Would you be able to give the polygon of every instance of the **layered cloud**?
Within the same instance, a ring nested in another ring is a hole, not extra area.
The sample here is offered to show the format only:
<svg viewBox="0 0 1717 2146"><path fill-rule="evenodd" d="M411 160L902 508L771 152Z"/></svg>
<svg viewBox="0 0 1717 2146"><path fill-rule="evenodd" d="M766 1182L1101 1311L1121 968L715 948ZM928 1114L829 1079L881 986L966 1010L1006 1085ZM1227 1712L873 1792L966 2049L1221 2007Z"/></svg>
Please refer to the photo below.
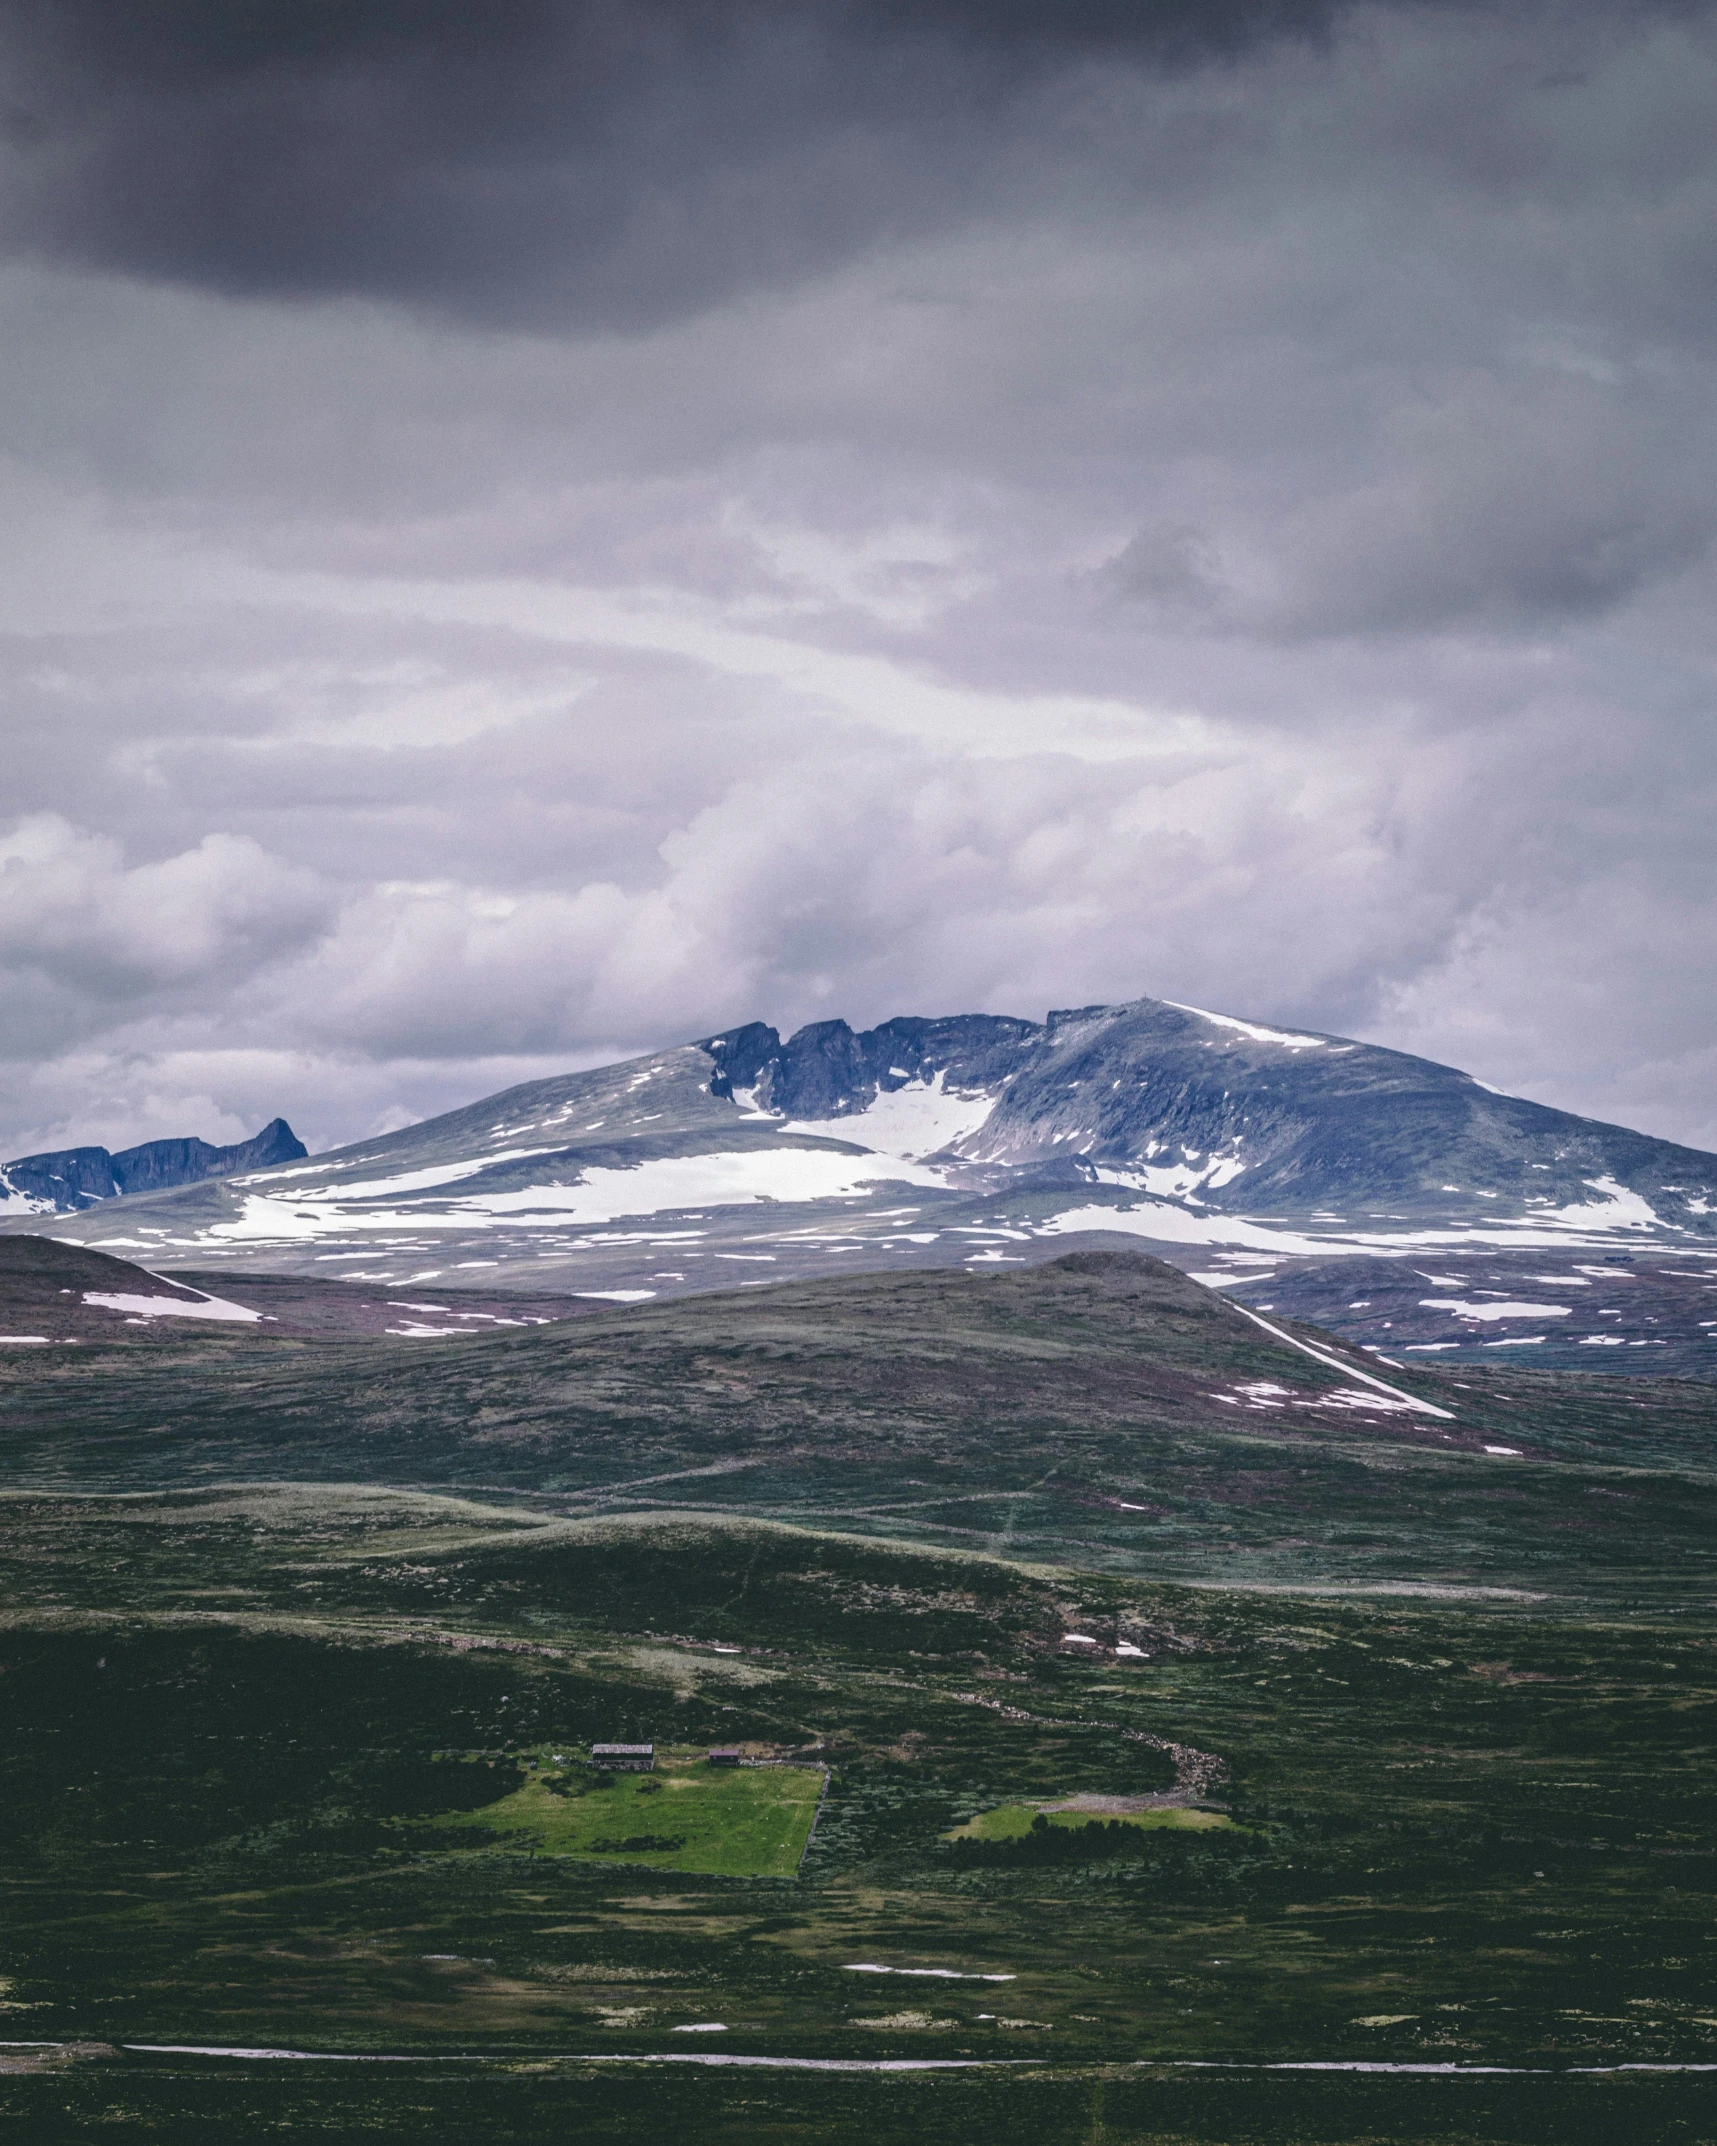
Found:
<svg viewBox="0 0 1717 2146"><path fill-rule="evenodd" d="M755 1018L1015 1010L1152 992L1419 1048L1550 1100L1717 1142L1708 1081L1717 1001L1703 944L1717 888L1708 620L1713 592L1717 24L1709 7L1377 5L811 5L108 7L0 7L12 95L0 155L7 396L0 406L0 966L11 1077L0 1148L191 1129L228 1138L281 1108L319 1144L534 1073Z"/></svg>

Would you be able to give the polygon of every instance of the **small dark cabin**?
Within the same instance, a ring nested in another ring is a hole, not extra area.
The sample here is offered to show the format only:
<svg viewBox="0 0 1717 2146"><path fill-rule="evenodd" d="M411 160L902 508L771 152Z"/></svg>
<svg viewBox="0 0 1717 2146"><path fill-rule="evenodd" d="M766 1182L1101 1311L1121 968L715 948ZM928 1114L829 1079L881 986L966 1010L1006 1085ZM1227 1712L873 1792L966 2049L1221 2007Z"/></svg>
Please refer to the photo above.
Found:
<svg viewBox="0 0 1717 2146"><path fill-rule="evenodd" d="M742 1754L738 1747L709 1747L707 1754L707 1762L710 1766L723 1767L738 1767L741 1763Z"/></svg>
<svg viewBox="0 0 1717 2146"><path fill-rule="evenodd" d="M590 1763L596 1769L606 1771L651 1771L654 1764L654 1745L649 1743L639 1744L597 1743L592 1745Z"/></svg>

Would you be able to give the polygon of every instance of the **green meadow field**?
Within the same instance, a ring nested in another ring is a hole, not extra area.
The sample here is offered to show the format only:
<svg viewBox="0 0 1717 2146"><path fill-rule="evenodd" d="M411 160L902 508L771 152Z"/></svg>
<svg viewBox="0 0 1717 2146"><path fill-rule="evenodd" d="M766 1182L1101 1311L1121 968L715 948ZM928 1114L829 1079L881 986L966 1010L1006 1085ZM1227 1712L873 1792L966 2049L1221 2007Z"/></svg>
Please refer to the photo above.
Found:
<svg viewBox="0 0 1717 2146"><path fill-rule="evenodd" d="M1045 1825L1076 1834L1095 1824L1122 1826L1142 1830L1210 1831L1233 1827L1234 1821L1225 1813L1189 1808L1097 1814L1090 1810L1072 1810L1021 1804L1004 1804L976 1816L942 1836L948 1840L1015 1841L1027 1838L1040 1818Z"/></svg>
<svg viewBox="0 0 1717 2146"><path fill-rule="evenodd" d="M712 1769L701 1751L658 1752L651 1773L594 1773L580 1762L558 1767L548 1751L527 1757L528 1777L514 1793L450 1822L496 1840L526 1844L543 1854L593 1857L667 1870L718 1875L791 1877L800 1865L826 1777L820 1769L781 1765Z"/></svg>

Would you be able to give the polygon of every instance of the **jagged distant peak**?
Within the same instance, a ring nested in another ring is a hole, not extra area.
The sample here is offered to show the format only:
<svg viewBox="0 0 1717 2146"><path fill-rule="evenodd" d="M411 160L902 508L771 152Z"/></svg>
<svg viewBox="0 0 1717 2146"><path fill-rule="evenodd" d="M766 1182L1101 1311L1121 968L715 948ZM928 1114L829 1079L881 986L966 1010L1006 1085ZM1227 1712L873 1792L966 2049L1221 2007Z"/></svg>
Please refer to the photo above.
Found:
<svg viewBox="0 0 1717 2146"><path fill-rule="evenodd" d="M0 1166L0 1212L10 1206L23 1213L75 1213L99 1201L135 1194L170 1190L178 1186L293 1162L304 1158L308 1152L283 1117L276 1117L247 1141L219 1147L195 1137L157 1139L114 1152L96 1145L25 1155Z"/></svg>

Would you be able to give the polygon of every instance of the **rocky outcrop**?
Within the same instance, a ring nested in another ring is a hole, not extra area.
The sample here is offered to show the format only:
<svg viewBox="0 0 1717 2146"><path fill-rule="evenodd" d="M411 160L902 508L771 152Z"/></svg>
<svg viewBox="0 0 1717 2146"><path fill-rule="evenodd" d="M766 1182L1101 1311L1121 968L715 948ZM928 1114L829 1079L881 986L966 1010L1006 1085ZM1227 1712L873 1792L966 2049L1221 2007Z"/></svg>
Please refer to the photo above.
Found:
<svg viewBox="0 0 1717 2146"><path fill-rule="evenodd" d="M102 1200L136 1192L149 1192L285 1164L304 1158L308 1152L284 1119L278 1116L248 1141L222 1147L193 1138L155 1140L114 1153L95 1145L20 1157L0 1167L0 1188L16 1197L40 1203L37 1212L75 1212Z"/></svg>

